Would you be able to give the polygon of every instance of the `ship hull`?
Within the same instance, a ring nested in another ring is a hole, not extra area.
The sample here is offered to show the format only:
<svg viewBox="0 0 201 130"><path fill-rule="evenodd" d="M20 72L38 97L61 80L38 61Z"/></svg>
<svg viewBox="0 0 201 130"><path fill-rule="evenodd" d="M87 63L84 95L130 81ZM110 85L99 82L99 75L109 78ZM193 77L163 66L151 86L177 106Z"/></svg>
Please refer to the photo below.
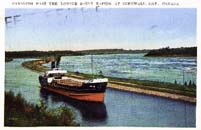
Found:
<svg viewBox="0 0 201 130"><path fill-rule="evenodd" d="M104 93L80 93L69 91L67 91L60 89L48 87L44 87L43 85L42 89L58 94L63 95L61 96L66 96L66 97L74 99L83 101L96 102L104 102Z"/></svg>

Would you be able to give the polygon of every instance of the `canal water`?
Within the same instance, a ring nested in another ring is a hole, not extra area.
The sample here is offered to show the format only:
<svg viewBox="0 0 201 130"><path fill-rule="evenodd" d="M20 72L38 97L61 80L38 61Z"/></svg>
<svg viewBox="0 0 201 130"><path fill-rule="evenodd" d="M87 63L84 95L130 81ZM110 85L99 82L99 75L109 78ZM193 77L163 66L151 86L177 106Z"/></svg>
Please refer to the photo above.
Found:
<svg viewBox="0 0 201 130"><path fill-rule="evenodd" d="M62 106L70 107L75 111L76 115L76 120L83 126L124 126L147 127L195 127L196 118L196 105L185 102L172 100L170 99L153 96L151 96L134 93L116 90L107 88L105 95L105 103L90 103L77 101L69 99L50 93L40 90L38 79L39 74L30 70L26 69L21 66L21 63L28 60L33 60L31 59L15 59L11 62L7 62L5 66L6 67L5 74L5 90L7 91L11 90L16 94L20 92L24 98L28 101L32 103L39 104L41 100L48 104L48 108L56 108Z"/></svg>

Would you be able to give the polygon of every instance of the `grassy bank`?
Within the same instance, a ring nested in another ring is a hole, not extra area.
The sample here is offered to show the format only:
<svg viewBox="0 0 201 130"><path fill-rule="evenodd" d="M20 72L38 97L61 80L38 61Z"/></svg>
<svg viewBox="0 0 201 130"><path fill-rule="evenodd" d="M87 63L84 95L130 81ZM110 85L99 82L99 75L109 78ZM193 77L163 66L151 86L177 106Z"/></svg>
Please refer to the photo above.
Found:
<svg viewBox="0 0 201 130"><path fill-rule="evenodd" d="M48 109L46 105L42 102L41 101L41 105L34 105L30 103L29 103L19 94L18 94L15 96L13 92L6 92L5 95L5 108L4 125L7 126L78 126L79 124L74 121L75 119L75 115L71 109L65 107L61 107L56 109Z"/></svg>
<svg viewBox="0 0 201 130"><path fill-rule="evenodd" d="M48 68L42 65L48 62L44 60L34 60L32 61L23 62L22 65L24 67L32 70L38 72L46 72L44 71L48 70Z"/></svg>
<svg viewBox="0 0 201 130"><path fill-rule="evenodd" d="M146 80L142 80L130 79L121 78L107 77L109 79L109 83L108 87L119 89L123 90L123 86L125 88L133 88L133 91L136 92L140 93L149 94L153 95L165 97L174 97L172 95L173 93L175 98L172 99L177 99L192 102L196 102L196 86L194 85L182 85L174 83L159 82ZM42 66L42 61L38 60L36 61L28 61L23 63L23 66L27 68L32 70L36 70L39 72L43 72L49 68ZM75 72L70 72L66 75L68 76L80 79L88 79L94 77L100 77L100 75L94 75L86 74ZM181 98L176 98L179 97L182 96ZM124 89L127 90L129 89ZM143 91L144 89L144 93ZM190 101L189 99L190 97Z"/></svg>

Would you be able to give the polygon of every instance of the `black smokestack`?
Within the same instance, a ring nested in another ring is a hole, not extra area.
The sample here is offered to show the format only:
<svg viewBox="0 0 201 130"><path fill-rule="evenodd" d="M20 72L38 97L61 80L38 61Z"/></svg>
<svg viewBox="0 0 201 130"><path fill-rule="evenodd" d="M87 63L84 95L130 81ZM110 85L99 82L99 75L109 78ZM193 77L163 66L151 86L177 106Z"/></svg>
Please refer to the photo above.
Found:
<svg viewBox="0 0 201 130"><path fill-rule="evenodd" d="M51 64L51 69L55 68L56 66L55 61L52 61Z"/></svg>
<svg viewBox="0 0 201 130"><path fill-rule="evenodd" d="M59 68L61 57L62 56L57 56L56 59L56 68Z"/></svg>

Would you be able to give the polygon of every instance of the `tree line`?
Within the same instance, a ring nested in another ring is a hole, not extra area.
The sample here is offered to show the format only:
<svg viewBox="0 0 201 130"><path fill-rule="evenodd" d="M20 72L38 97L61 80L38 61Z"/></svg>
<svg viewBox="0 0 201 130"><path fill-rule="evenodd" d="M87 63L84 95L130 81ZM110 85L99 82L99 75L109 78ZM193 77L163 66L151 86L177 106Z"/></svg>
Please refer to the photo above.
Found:
<svg viewBox="0 0 201 130"><path fill-rule="evenodd" d="M192 57L190 56L195 57L197 56L197 47L186 47L174 48L166 47L164 48L153 50L152 50L145 55L146 56L153 56L153 57L157 56L161 57L159 56L176 56L181 57L179 56L184 57Z"/></svg>
<svg viewBox="0 0 201 130"><path fill-rule="evenodd" d="M134 53L145 53L149 51L150 50L132 50L116 49L96 49L92 50L88 50L74 51L69 50L57 51L35 51L37 50L31 51L6 51L5 53L5 57L8 58L33 58L37 57L54 56L71 56L86 55L90 55L107 54L117 54Z"/></svg>

